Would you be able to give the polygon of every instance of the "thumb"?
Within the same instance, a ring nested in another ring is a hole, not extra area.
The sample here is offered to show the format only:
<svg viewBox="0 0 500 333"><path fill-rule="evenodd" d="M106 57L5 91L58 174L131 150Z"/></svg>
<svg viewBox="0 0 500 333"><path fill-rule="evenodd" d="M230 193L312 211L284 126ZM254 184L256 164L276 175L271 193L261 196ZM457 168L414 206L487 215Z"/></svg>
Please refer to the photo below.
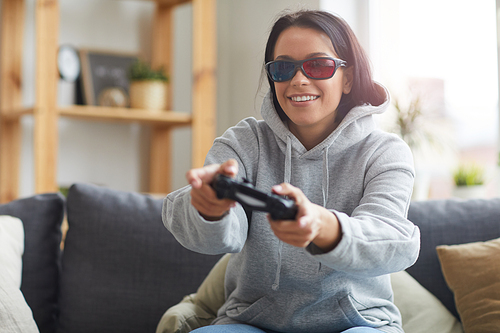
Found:
<svg viewBox="0 0 500 333"><path fill-rule="evenodd" d="M238 164L236 160L234 159L229 159L220 166L219 172L226 175L234 178L238 173Z"/></svg>

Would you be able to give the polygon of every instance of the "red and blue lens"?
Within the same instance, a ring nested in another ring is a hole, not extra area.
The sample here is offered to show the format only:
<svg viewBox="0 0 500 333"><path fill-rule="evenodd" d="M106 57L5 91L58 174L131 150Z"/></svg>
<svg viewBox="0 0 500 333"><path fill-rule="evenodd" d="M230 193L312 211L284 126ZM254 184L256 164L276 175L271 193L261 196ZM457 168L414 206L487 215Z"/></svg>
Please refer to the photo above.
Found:
<svg viewBox="0 0 500 333"><path fill-rule="evenodd" d="M334 75L338 67L345 67L348 62L338 59L323 57L318 58L312 58L299 61L283 60L277 60L266 63L266 70L271 80L275 82L284 82L290 80L294 77L297 70L300 69L307 78L319 80L328 79Z"/></svg>

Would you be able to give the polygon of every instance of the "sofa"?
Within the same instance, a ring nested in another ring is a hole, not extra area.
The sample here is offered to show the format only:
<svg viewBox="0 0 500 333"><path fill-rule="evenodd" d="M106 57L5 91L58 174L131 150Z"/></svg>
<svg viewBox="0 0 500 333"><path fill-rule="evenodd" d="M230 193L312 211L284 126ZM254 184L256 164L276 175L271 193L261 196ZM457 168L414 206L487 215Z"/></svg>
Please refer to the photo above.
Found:
<svg viewBox="0 0 500 333"><path fill-rule="evenodd" d="M222 256L203 255L184 249L164 227L161 218L162 199L144 194L120 191L88 184L73 184L65 198L59 193L39 194L0 205L0 214L18 218L24 226L24 253L22 257L22 279L20 290L25 298L10 303L0 296L0 332L13 332L30 320L35 321L39 332L154 332L166 310L177 306L190 295L194 295L211 270ZM443 274L436 247L443 244L450 245L493 240L500 237L500 198L462 201L452 199L411 203L408 218L420 227L422 237L420 258L407 271L417 285L437 299L454 317L459 318L454 296ZM27 318L14 318L20 313L10 310L24 301L29 310ZM64 219L67 219L68 228L63 244L61 228ZM9 317L18 321L6 329ZM413 310L400 309L405 322L405 313ZM409 288L404 283L401 289Z"/></svg>

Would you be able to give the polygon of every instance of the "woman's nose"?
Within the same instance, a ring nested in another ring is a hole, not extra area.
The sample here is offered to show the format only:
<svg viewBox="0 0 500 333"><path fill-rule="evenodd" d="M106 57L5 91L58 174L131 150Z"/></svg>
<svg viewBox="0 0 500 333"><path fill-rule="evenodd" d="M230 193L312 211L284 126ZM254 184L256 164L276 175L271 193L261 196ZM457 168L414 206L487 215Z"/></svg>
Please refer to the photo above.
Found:
<svg viewBox="0 0 500 333"><path fill-rule="evenodd" d="M292 78L291 81L291 85L295 86L299 86L306 85L310 83L309 78L305 76L301 69L300 68L296 70L295 74Z"/></svg>

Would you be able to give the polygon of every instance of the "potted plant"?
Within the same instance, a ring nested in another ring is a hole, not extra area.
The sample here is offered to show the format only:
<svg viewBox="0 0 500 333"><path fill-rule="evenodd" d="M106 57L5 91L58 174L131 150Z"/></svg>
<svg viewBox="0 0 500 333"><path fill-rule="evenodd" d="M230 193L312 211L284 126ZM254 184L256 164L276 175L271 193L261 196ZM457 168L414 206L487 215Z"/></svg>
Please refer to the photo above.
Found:
<svg viewBox="0 0 500 333"><path fill-rule="evenodd" d="M484 174L484 168L475 164L467 165L462 164L454 171L453 175L455 186L453 194L456 197L465 199L474 198L480 198L485 197L486 191L484 183L485 179Z"/></svg>
<svg viewBox="0 0 500 333"><path fill-rule="evenodd" d="M430 172L428 169L428 161L433 160L436 152L446 147L445 140L438 137L436 129L433 123L425 112L422 99L417 95L412 95L408 98L403 100L395 98L393 103L394 117L391 125L388 130L396 134L406 142L412 151L415 161L416 175L412 197L412 199L417 201L427 199L430 191Z"/></svg>
<svg viewBox="0 0 500 333"><path fill-rule="evenodd" d="M130 67L129 72L130 86L129 90L130 106L132 108L150 109L161 110L165 110L167 106L167 88L168 78L163 69L153 70L149 64L139 60Z"/></svg>
<svg viewBox="0 0 500 333"><path fill-rule="evenodd" d="M420 98L417 96L409 101L408 105L403 105L400 100L396 99L394 101L394 105L396 112L396 125L394 130L413 150L422 149L425 144L435 145L438 141L434 132L427 126L425 117L422 112L422 104Z"/></svg>

